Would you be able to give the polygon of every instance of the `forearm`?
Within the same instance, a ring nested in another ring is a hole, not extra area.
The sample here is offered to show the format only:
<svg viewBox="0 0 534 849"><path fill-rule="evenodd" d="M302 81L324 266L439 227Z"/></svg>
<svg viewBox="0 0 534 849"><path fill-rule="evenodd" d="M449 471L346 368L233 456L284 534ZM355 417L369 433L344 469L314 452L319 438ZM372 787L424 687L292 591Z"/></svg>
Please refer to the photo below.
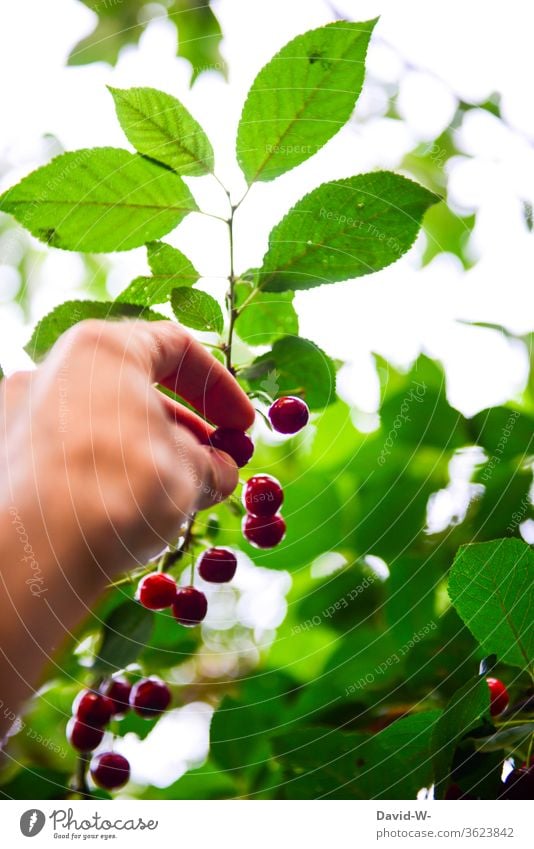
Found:
<svg viewBox="0 0 534 849"><path fill-rule="evenodd" d="M96 568L90 574L88 562L76 564L76 569L68 568L68 539L53 552L45 529L34 522L25 524L24 511L13 506L3 512L0 522L0 676L0 740L4 736L23 703L38 687L43 668L48 664L58 647L82 618L103 589L105 581Z"/></svg>

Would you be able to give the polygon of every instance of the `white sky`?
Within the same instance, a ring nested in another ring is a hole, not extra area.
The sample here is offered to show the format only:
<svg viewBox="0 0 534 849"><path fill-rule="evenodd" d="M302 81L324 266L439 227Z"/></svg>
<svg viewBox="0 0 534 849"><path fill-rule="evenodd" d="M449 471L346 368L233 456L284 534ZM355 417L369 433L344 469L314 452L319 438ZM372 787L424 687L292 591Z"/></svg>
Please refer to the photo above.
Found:
<svg viewBox="0 0 534 849"><path fill-rule="evenodd" d="M532 269L534 265L534 240L522 222L520 200L534 201L534 102L530 93L531 38L534 11L528 2L508 3L505 16L501 4L458 0L439 7L421 0L402 3L379 0L338 1L337 9L361 20L381 14L368 62L376 78L397 81L401 67L397 55L381 42L388 42L416 68L405 77L399 101L405 123L393 122L376 114L384 94L379 87L366 87L359 112L375 114L366 125L349 125L312 160L272 183L255 186L243 208L237 242L238 267L242 270L261 261L270 228L301 195L323 181L379 167L395 168L415 142L433 138L450 120L455 95L482 99L499 90L508 127L484 113L472 113L458 134L462 147L472 158L458 157L450 168L450 197L459 210L479 212L472 248L480 262L466 274L452 256L441 256L423 271L417 270L421 245L393 267L361 280L325 287L297 296L302 331L332 354L350 362L341 385L343 393L367 410L376 406L376 383L368 353L375 349L395 362L406 364L422 349L446 362L451 401L468 413L505 400L525 383L527 363L524 351L493 332L459 326L456 318L502 323L519 332L534 328ZM293 35L332 19L324 0L220 0L215 4L226 36L223 51L230 64L230 86L214 74L204 74L191 92L187 87L189 64L175 58L175 30L166 21L153 22L137 47L124 49L116 69L100 63L75 69L63 66L70 48L91 28L92 12L75 0L16 0L5 11L0 32L1 113L0 161L11 166L1 185L7 187L43 160L42 133L53 133L67 149L102 144L128 146L117 123L106 83L118 86L153 85L181 97L215 140L219 173L238 197L244 182L232 159L235 129L245 92L260 66ZM207 278L205 286L217 294L223 282L208 277L225 273L227 258L224 225L192 215L171 239L187 251ZM77 258L63 251L49 251L40 271L33 320L69 295L79 280L80 267ZM11 370L26 364L19 348L28 335L12 307L3 306L12 276L0 258L0 360ZM145 268L144 250L116 256L113 280L117 291ZM222 198L209 178L192 181L197 199L213 212L219 209Z"/></svg>

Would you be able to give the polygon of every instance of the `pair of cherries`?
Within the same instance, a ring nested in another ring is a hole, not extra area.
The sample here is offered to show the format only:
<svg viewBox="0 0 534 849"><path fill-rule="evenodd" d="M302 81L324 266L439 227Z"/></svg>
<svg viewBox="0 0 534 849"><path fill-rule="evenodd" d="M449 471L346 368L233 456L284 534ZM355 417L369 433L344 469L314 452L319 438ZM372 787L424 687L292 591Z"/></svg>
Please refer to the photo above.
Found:
<svg viewBox="0 0 534 849"><path fill-rule="evenodd" d="M162 713L169 706L171 699L170 689L158 678L150 678L138 681L133 687L124 679L116 678L110 680L102 692L87 690L80 692L73 703L73 715L68 725L67 734L69 741L74 748L83 753L91 752L99 746L103 738L105 727L112 719L121 717L131 708L141 717L152 718ZM128 782L130 775L130 766L126 757L114 752L104 752L93 758L90 768L91 775L96 785L104 789L112 790L121 788Z"/></svg>

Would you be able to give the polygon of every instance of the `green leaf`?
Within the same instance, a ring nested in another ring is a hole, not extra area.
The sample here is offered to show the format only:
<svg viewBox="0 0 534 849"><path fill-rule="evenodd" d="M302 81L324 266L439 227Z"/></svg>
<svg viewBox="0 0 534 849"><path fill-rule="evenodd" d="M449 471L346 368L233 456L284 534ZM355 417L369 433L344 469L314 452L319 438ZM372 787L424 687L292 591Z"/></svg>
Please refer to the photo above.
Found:
<svg viewBox="0 0 534 849"><path fill-rule="evenodd" d="M153 613L134 601L128 601L115 608L105 621L101 646L95 658L93 667L95 671L107 673L123 669L129 664L135 661L149 640L152 632L154 617Z"/></svg>
<svg viewBox="0 0 534 849"><path fill-rule="evenodd" d="M160 164L120 149L105 147L64 153L30 174L0 197L0 210L11 214L36 237L55 247L77 251L101 252L122 251L137 247L162 236L177 226L188 213L198 209L188 188L179 176Z"/></svg>
<svg viewBox="0 0 534 849"><path fill-rule="evenodd" d="M35 800L47 800L67 798L71 782L71 776L69 772L35 766L24 767L8 782L0 785L0 799Z"/></svg>
<svg viewBox="0 0 534 849"><path fill-rule="evenodd" d="M214 155L212 147L203 129L179 100L168 94L153 88L116 89L108 86L114 100L118 119L128 139L138 152L165 164L181 175L198 176L212 172L214 165Z"/></svg>
<svg viewBox="0 0 534 849"><path fill-rule="evenodd" d="M186 287L179 287L172 290L170 299L174 313L179 321L189 327L202 331L221 333L224 325L224 320L221 308L215 299L203 291Z"/></svg>
<svg viewBox="0 0 534 849"><path fill-rule="evenodd" d="M4 377L4 372L0 364L0 379L1 381Z"/></svg>
<svg viewBox="0 0 534 849"><path fill-rule="evenodd" d="M258 346L268 344L285 335L298 335L298 317L292 303L294 296L292 292L274 293L265 293L258 290L246 283L240 283L235 286L236 304L238 308L251 296L251 299L239 314L235 324L236 331L242 340L253 346Z"/></svg>
<svg viewBox="0 0 534 849"><path fill-rule="evenodd" d="M143 320L167 320L165 316L138 305L113 302L87 301L68 301L61 304L40 320L35 328L31 337L24 349L34 360L41 359L64 332L79 322L89 318L104 319L132 319L139 318Z"/></svg>
<svg viewBox="0 0 534 849"><path fill-rule="evenodd" d="M471 730L480 723L485 714L489 712L489 689L484 678L470 680L453 695L436 725L432 742L434 754L433 760L434 768L435 794L436 798L443 798L449 776L454 751L459 741Z"/></svg>
<svg viewBox="0 0 534 849"><path fill-rule="evenodd" d="M241 375L248 383L251 389L267 391L273 397L288 394L298 395L304 398L311 410L320 409L335 401L336 377L334 362L321 349L312 342L297 336L287 336L275 341L271 351L255 359L252 366L242 371Z"/></svg>
<svg viewBox="0 0 534 849"><path fill-rule="evenodd" d="M375 272L395 262L411 247L417 235L425 210L439 199L417 183L390 172L374 172L323 184L302 198L273 229L269 237L269 246L260 271L260 287L265 291L283 291L289 289L307 289L324 284L346 280Z"/></svg>
<svg viewBox="0 0 534 849"><path fill-rule="evenodd" d="M448 589L451 600L463 620L487 653L496 653L502 662L523 668L532 666L534 655L534 624L532 613L534 606L534 553L529 545L518 539L504 539L490 542L467 545L460 548L451 570Z"/></svg>
<svg viewBox="0 0 534 849"><path fill-rule="evenodd" d="M163 303L168 300L173 289L186 285L192 285L198 280L200 276L188 258L179 250L163 242L151 242L147 244L148 260L153 273L152 277L143 276L135 278L123 292L117 297L117 301L146 306Z"/></svg>
<svg viewBox="0 0 534 849"><path fill-rule="evenodd" d="M238 161L249 184L257 180L271 180L299 164L317 152L349 119L363 84L367 48L376 20L360 23L338 21L298 36L282 48L259 73L253 83L244 105L238 129L236 149Z"/></svg>
<svg viewBox="0 0 534 849"><path fill-rule="evenodd" d="M493 463L493 467L505 459L516 457L522 457L534 453L534 418L527 414L511 408L503 407L496 407L482 411L473 417L469 422L474 440L485 449Z"/></svg>

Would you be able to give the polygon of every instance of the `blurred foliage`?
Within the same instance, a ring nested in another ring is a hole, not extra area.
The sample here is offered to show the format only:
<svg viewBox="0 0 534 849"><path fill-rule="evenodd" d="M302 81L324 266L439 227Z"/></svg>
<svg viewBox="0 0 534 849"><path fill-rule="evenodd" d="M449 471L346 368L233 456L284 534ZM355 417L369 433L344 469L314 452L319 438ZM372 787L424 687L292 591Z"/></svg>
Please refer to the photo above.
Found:
<svg viewBox="0 0 534 849"><path fill-rule="evenodd" d="M178 33L177 55L189 61L192 67L192 84L203 71L213 70L226 77L226 64L219 51L222 35L219 23L208 0L161 0L157 3L148 3L144 0L79 0L99 17L92 32L75 46L69 56L68 65L83 65L99 61L107 62L112 65L116 64L120 51L124 46L138 43L140 37L150 20L163 17L169 19L176 25Z"/></svg>

